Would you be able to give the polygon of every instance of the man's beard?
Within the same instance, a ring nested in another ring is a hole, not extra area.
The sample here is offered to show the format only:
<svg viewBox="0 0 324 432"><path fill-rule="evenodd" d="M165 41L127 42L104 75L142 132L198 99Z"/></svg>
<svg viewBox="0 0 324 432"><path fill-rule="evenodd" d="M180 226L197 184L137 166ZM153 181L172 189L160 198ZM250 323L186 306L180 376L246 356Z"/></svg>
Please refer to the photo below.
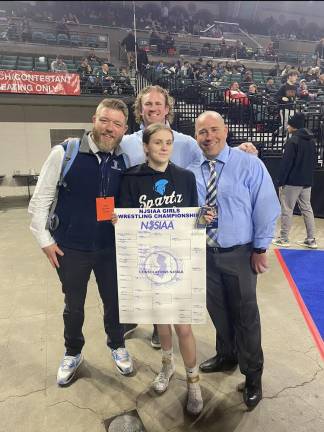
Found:
<svg viewBox="0 0 324 432"><path fill-rule="evenodd" d="M95 143L99 150L103 152L108 153L117 148L122 139L122 137L123 136L114 138L113 140L108 143L102 141L101 139L101 135L94 127L92 130L92 137Z"/></svg>

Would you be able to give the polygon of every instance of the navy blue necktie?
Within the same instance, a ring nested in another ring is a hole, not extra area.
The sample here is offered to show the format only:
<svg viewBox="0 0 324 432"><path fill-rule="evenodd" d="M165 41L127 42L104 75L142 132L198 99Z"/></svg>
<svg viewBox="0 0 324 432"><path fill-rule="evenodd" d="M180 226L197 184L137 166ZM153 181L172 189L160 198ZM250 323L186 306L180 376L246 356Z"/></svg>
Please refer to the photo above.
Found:
<svg viewBox="0 0 324 432"><path fill-rule="evenodd" d="M210 160L209 165L210 175L207 186L206 205L213 208L217 208L217 203L216 199L217 193L217 174L215 168L216 164L216 160ZM213 247L217 244L216 240L217 234L217 228L208 228L207 226L206 235L207 246Z"/></svg>

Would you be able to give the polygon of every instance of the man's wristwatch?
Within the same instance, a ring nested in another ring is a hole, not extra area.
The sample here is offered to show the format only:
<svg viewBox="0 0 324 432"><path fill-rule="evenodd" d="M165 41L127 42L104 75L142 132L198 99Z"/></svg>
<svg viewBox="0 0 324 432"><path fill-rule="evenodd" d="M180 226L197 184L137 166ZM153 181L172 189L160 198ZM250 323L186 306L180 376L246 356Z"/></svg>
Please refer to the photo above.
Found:
<svg viewBox="0 0 324 432"><path fill-rule="evenodd" d="M253 248L253 252L258 254L262 254L266 252L266 249L262 248Z"/></svg>

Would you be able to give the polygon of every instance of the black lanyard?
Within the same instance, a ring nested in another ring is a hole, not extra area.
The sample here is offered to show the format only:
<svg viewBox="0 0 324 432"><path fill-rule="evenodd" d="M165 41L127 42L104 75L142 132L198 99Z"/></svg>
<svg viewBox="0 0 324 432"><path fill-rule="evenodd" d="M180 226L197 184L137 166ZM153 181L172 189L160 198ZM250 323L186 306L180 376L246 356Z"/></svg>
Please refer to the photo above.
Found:
<svg viewBox="0 0 324 432"><path fill-rule="evenodd" d="M101 160L99 168L100 168L100 197L106 197L109 189L110 175L111 172L109 172L109 177L108 174L109 164L113 156L109 153L98 152L97 154L98 154Z"/></svg>

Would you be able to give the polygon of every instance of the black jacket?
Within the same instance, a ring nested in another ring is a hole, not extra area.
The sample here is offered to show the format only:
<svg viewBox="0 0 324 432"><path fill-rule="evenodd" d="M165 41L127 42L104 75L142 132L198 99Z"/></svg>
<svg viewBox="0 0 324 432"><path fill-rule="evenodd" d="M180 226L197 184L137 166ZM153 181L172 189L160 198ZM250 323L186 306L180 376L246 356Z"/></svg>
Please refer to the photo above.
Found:
<svg viewBox="0 0 324 432"><path fill-rule="evenodd" d="M165 172L156 171L148 166L146 163L130 168L124 172L121 184L120 195L118 202L118 207L127 208L138 208L143 207L147 208L154 207L198 207L198 200L195 176L192 172L179 167L170 162Z"/></svg>
<svg viewBox="0 0 324 432"><path fill-rule="evenodd" d="M296 130L286 142L283 157L281 162L278 182L278 186L288 185L309 187L313 185L313 172L315 168L315 164L316 160L315 155L315 143L313 135L306 128Z"/></svg>
<svg viewBox="0 0 324 432"><path fill-rule="evenodd" d="M287 82L281 86L278 91L277 95L277 99L279 104L284 104L288 107L292 107L292 105L296 98L297 94L297 85L292 85ZM286 101L282 99L284 97L288 99L287 101Z"/></svg>
<svg viewBox="0 0 324 432"><path fill-rule="evenodd" d="M134 52L135 50L135 36L132 34L128 34L123 40L121 43L121 47L122 46L126 45L125 46L127 52Z"/></svg>

